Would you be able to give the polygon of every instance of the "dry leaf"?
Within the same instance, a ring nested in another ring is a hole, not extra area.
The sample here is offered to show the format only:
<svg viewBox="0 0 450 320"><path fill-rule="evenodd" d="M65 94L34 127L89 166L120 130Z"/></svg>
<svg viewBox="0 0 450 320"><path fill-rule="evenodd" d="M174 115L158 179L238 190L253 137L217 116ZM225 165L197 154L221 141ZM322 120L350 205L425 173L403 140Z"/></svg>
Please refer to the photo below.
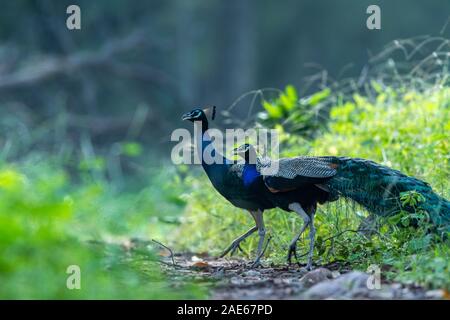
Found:
<svg viewBox="0 0 450 320"><path fill-rule="evenodd" d="M194 263L193 264L192 266L196 268L204 269L205 268L209 268L210 265L207 262L203 261L198 261Z"/></svg>
<svg viewBox="0 0 450 320"><path fill-rule="evenodd" d="M444 291L443 294L443 298L447 300L450 300L450 292L446 290L442 290Z"/></svg>

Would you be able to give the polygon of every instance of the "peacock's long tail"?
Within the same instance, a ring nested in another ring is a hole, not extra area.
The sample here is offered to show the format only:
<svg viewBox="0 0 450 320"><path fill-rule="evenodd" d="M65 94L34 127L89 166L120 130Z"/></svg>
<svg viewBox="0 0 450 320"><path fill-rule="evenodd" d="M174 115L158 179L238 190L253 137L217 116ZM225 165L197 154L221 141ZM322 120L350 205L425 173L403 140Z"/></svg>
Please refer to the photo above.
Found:
<svg viewBox="0 0 450 320"><path fill-rule="evenodd" d="M417 204L417 208L427 211L432 221L435 226L448 232L450 229L450 202L437 194L432 189L429 184L416 178L408 176L398 171L365 159L337 157L333 157L332 161L336 166L337 174L326 183L333 197L342 196L351 199L366 208L370 212L382 216L389 216L398 213L402 208L400 200L400 192L415 191L423 195L425 200Z"/></svg>

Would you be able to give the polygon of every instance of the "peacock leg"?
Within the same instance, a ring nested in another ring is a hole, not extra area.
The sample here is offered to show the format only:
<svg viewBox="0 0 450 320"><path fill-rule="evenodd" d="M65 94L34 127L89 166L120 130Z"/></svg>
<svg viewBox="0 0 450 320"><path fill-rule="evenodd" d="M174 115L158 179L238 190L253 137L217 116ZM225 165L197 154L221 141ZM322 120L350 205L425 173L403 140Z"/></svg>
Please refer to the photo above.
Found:
<svg viewBox="0 0 450 320"><path fill-rule="evenodd" d="M314 249L315 235L316 231L314 225L314 212L313 212L310 217L310 230L309 234L310 240L310 247L308 257L308 262L306 268L308 270L312 270L312 262Z"/></svg>
<svg viewBox="0 0 450 320"><path fill-rule="evenodd" d="M287 259L289 265L290 264L292 263L292 256L294 256L298 261L296 252L297 244L297 243L300 237L303 233L308 225L310 224L311 220L309 216L307 214L303 209L299 203L293 203L289 205L289 209L293 210L295 212L303 219L304 223L300 231L299 232L292 240L289 247Z"/></svg>
<svg viewBox="0 0 450 320"><path fill-rule="evenodd" d="M310 222L305 220L304 219L304 223L300 231L292 240L289 247L288 255L287 260L289 264L292 264L292 257L294 256L298 262L297 251L297 243L300 237L303 233Z"/></svg>
<svg viewBox="0 0 450 320"><path fill-rule="evenodd" d="M249 236L255 232L258 228L255 226L251 228L246 232L237 238L233 240L229 247L226 249L225 250L219 257L222 258L231 251L231 255L235 254L234 253L237 249L242 250L240 247L240 243L244 240Z"/></svg>
<svg viewBox="0 0 450 320"><path fill-rule="evenodd" d="M263 246L266 232L263 217L263 211L259 210L257 211L251 211L251 213L256 222L256 226L258 230L259 240L257 250L257 255L255 260L251 266L253 268L261 265L260 260L263 253Z"/></svg>

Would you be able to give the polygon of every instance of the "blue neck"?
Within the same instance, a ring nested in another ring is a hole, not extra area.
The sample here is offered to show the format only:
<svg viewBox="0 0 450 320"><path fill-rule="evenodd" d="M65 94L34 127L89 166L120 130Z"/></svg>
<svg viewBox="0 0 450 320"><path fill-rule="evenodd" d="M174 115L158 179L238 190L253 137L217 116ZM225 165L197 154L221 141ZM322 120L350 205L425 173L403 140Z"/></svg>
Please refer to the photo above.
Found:
<svg viewBox="0 0 450 320"><path fill-rule="evenodd" d="M257 171L256 164L250 164L246 163L244 166L243 174L243 178L244 186L247 187L251 185L260 175L261 174Z"/></svg>
<svg viewBox="0 0 450 320"><path fill-rule="evenodd" d="M201 148L197 148L199 153L198 156L200 157L203 168L208 172L211 168L220 167L225 167L231 164L232 162L221 154L215 149L213 145L210 137L207 132L208 126L207 121L202 121L202 132L198 138L197 145L201 144ZM205 162L204 156L206 148L208 148L208 153L212 158L216 160L213 163Z"/></svg>

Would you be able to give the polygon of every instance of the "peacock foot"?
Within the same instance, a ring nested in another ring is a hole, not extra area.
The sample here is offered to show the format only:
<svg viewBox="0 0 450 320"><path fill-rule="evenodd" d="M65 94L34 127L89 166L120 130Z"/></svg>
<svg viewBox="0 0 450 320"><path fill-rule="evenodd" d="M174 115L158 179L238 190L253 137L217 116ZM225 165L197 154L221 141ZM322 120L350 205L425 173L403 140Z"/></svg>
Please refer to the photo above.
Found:
<svg viewBox="0 0 450 320"><path fill-rule="evenodd" d="M250 266L251 269L258 268L262 268L264 267L260 260L260 258L257 258Z"/></svg>
<svg viewBox="0 0 450 320"><path fill-rule="evenodd" d="M311 271L313 270L313 266L312 261L308 261L307 265L305 266L306 270Z"/></svg>
<svg viewBox="0 0 450 320"><path fill-rule="evenodd" d="M244 253L243 249L241 247L239 243L237 246L233 247L232 251L231 249L230 255L233 256L238 249L241 253Z"/></svg>
<svg viewBox="0 0 450 320"><path fill-rule="evenodd" d="M242 239L237 239L233 241L228 248L224 250L224 252L218 257L222 258L230 252L230 255L232 255L238 250L242 252L244 252L243 251L240 245L240 242L244 240Z"/></svg>
<svg viewBox="0 0 450 320"><path fill-rule="evenodd" d="M292 263L292 257L295 257L296 262L298 263L298 258L297 254L296 245L290 245L289 247L287 259L287 262L290 266Z"/></svg>

